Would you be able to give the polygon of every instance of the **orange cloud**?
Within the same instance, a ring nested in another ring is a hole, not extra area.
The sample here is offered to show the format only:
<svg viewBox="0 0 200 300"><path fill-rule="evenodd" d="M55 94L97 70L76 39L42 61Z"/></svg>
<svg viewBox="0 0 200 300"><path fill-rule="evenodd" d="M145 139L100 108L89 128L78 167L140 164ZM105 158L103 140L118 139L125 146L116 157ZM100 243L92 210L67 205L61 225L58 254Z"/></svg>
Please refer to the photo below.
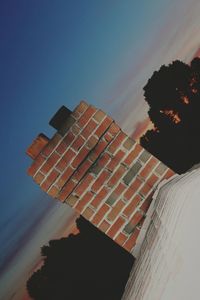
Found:
<svg viewBox="0 0 200 300"><path fill-rule="evenodd" d="M142 121L137 123L136 126L136 127L132 135L132 138L137 141L139 141L139 140L146 131L153 128L154 126L150 119L148 118L146 118L146 119Z"/></svg>

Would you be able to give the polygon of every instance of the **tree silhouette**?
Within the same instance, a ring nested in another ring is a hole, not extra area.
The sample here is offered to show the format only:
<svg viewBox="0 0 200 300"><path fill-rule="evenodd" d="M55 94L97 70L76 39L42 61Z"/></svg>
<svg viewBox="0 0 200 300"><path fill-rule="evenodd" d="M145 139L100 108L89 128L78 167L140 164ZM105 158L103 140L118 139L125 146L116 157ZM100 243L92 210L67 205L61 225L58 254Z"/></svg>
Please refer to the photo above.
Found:
<svg viewBox="0 0 200 300"><path fill-rule="evenodd" d="M150 107L148 114L154 125L154 129L148 130L140 140L141 145L167 165L178 173L182 173L188 170L195 164L200 163L200 143L199 139L200 129L200 121L199 117L200 113L200 59L195 57L189 65L177 60L166 66L161 66L160 70L155 72L149 80L144 88L144 95L146 100Z"/></svg>
<svg viewBox="0 0 200 300"><path fill-rule="evenodd" d="M30 296L36 300L62 300L66 299L75 300L85 299L90 300L114 300L121 299L128 277L134 261L134 257L115 243L82 217L77 220L77 226L80 232L77 236L72 234L66 238L50 241L48 246L43 246L41 251L44 258L44 264L41 269L35 272L27 282L27 288Z"/></svg>

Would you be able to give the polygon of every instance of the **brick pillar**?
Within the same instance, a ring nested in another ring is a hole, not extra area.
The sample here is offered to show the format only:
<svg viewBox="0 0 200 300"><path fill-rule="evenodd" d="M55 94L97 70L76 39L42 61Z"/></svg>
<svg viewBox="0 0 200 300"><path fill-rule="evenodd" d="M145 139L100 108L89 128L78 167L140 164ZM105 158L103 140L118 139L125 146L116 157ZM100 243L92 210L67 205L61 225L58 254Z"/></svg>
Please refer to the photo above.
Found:
<svg viewBox="0 0 200 300"><path fill-rule="evenodd" d="M132 252L146 213L151 202L152 195L155 188L158 183L165 178L172 176L175 173L167 167L124 133L111 117L106 115L104 112L82 101L72 112L65 108L61 108L61 120L58 112L51 121L58 130L53 137L49 140L45 137L45 142L41 142L39 147L35 147L36 141L29 147L27 152L34 160L27 172L41 188L51 196L59 200L68 204L81 214L98 228L127 250ZM33 154L36 148L36 154Z"/></svg>

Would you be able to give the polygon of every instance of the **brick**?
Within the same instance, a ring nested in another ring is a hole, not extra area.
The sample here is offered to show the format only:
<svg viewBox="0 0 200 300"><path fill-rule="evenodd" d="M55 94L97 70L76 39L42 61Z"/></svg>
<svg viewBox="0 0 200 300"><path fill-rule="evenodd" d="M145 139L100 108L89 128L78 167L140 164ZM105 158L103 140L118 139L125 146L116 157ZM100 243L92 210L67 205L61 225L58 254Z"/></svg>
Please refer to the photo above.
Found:
<svg viewBox="0 0 200 300"><path fill-rule="evenodd" d="M40 169L41 165L46 161L46 158L44 157L40 154L39 154L35 161L32 164L28 169L27 171L28 175L33 176L34 176L36 172Z"/></svg>
<svg viewBox="0 0 200 300"><path fill-rule="evenodd" d="M108 193L109 192L107 188L105 187L103 187L98 193L95 197L91 203L92 206L96 208L100 205L100 203L104 200Z"/></svg>
<svg viewBox="0 0 200 300"><path fill-rule="evenodd" d="M146 213L152 201L153 192L152 194L151 192L151 195L146 198L143 203L140 207L140 211L141 210L145 213Z"/></svg>
<svg viewBox="0 0 200 300"><path fill-rule="evenodd" d="M93 192L92 194L89 190L80 200L77 204L76 203L75 209L81 213L87 204L89 203L93 196Z"/></svg>
<svg viewBox="0 0 200 300"><path fill-rule="evenodd" d="M26 154L30 156L32 159L36 159L36 158L38 155L47 144L49 142L49 138L45 136L45 135L41 133L37 137L28 148L26 151Z"/></svg>
<svg viewBox="0 0 200 300"><path fill-rule="evenodd" d="M117 196L120 196L125 189L127 188L123 183L119 183L117 187L116 187L114 191Z"/></svg>
<svg viewBox="0 0 200 300"><path fill-rule="evenodd" d="M124 203L122 200L119 200L112 209L110 213L108 214L107 218L111 221L112 221L119 215L123 208L125 204Z"/></svg>
<svg viewBox="0 0 200 300"><path fill-rule="evenodd" d="M119 217L111 227L107 233L108 236L112 238L114 238L115 235L125 222L125 220L123 218Z"/></svg>
<svg viewBox="0 0 200 300"><path fill-rule="evenodd" d="M55 182L56 178L58 177L60 173L57 171L53 169L45 180L41 185L41 188L45 191L47 191L51 185Z"/></svg>
<svg viewBox="0 0 200 300"><path fill-rule="evenodd" d="M65 142L66 148L75 140L75 136L70 130L64 138L63 139L64 144ZM58 147L56 150L59 152Z"/></svg>
<svg viewBox="0 0 200 300"><path fill-rule="evenodd" d="M65 184L58 196L58 199L62 201L63 203L71 193L75 187L76 185L77 184L73 181L71 180Z"/></svg>
<svg viewBox="0 0 200 300"><path fill-rule="evenodd" d="M93 120L91 119L88 123L86 127L85 127L81 133L82 136L86 139L89 137L97 126L97 123Z"/></svg>
<svg viewBox="0 0 200 300"><path fill-rule="evenodd" d="M96 130L96 131L93 133L99 137L101 137L106 131L110 125L113 121L110 117L107 116Z"/></svg>
<svg viewBox="0 0 200 300"><path fill-rule="evenodd" d="M146 162L152 155L144 149L142 153L139 157L139 160L143 162L143 163L147 163Z"/></svg>
<svg viewBox="0 0 200 300"><path fill-rule="evenodd" d="M74 179L78 181L80 181L82 178L86 173L89 169L92 164L92 162L90 162L90 161L86 159L78 168L75 172L73 176L73 180Z"/></svg>
<svg viewBox="0 0 200 300"><path fill-rule="evenodd" d="M132 180L136 177L139 172L139 171L142 167L142 164L138 161L136 161L132 166L127 173L123 178L123 182L127 185L129 185Z"/></svg>
<svg viewBox="0 0 200 300"><path fill-rule="evenodd" d="M105 233L108 229L110 226L110 225L106 220L102 220L104 221L100 224L99 229Z"/></svg>
<svg viewBox="0 0 200 300"><path fill-rule="evenodd" d="M52 185L48 192L49 195L54 198L58 195L59 191L59 190L56 186Z"/></svg>
<svg viewBox="0 0 200 300"><path fill-rule="evenodd" d="M135 147L130 153L124 161L125 164L130 165L131 165L135 158L142 152L143 148L138 144L136 144Z"/></svg>
<svg viewBox="0 0 200 300"><path fill-rule="evenodd" d="M73 157L75 157L76 153L71 149L68 149L66 153L63 156L60 161L56 164L56 168L60 171L63 172L64 170L69 164Z"/></svg>
<svg viewBox="0 0 200 300"><path fill-rule="evenodd" d="M98 110L93 117L98 123L99 123L103 120L106 115L102 110Z"/></svg>
<svg viewBox="0 0 200 300"><path fill-rule="evenodd" d="M151 172L157 163L159 161L154 157L153 156L145 166L144 169L140 172L140 176L146 178Z"/></svg>
<svg viewBox="0 0 200 300"><path fill-rule="evenodd" d="M53 152L50 157L49 157L45 163L41 168L41 171L46 174L54 167L52 166L55 166L57 162L60 158L59 154L58 154L55 152Z"/></svg>
<svg viewBox="0 0 200 300"><path fill-rule="evenodd" d="M123 144L124 148L128 149L126 150L131 150L135 144L135 142L132 138L128 137Z"/></svg>
<svg viewBox="0 0 200 300"><path fill-rule="evenodd" d="M74 112L79 112L77 113L83 114L89 106L85 101L81 101L79 105L75 108Z"/></svg>
<svg viewBox="0 0 200 300"><path fill-rule="evenodd" d="M78 154L73 161L71 165L72 165L73 168L77 168L86 157L89 152L89 149L84 146L79 152Z"/></svg>
<svg viewBox="0 0 200 300"><path fill-rule="evenodd" d="M103 168L104 168L110 159L110 155L108 153L104 152L99 158L98 161L98 165Z"/></svg>
<svg viewBox="0 0 200 300"><path fill-rule="evenodd" d="M87 142L86 141L86 146L90 149L94 148L98 142L98 140L95 136L91 136Z"/></svg>
<svg viewBox="0 0 200 300"><path fill-rule="evenodd" d="M168 169L168 170L165 175L164 175L162 179L168 179L175 174L171 169Z"/></svg>
<svg viewBox="0 0 200 300"><path fill-rule="evenodd" d="M42 151L43 155L48 156L49 156L54 149L60 141L62 138L60 134L56 133L46 146Z"/></svg>
<svg viewBox="0 0 200 300"><path fill-rule="evenodd" d="M141 185L142 184L141 180L140 180L137 178L136 178L131 185L127 190L124 195L124 196L127 201L130 200L132 196L136 193L138 189Z"/></svg>
<svg viewBox="0 0 200 300"><path fill-rule="evenodd" d="M157 182L158 178L159 177L154 174L152 174L147 181L147 184L152 187L155 187L155 183Z"/></svg>
<svg viewBox="0 0 200 300"><path fill-rule="evenodd" d="M77 202L78 202L79 198L77 196L73 195L69 195L66 199L65 201L69 206L74 207Z"/></svg>
<svg viewBox="0 0 200 300"><path fill-rule="evenodd" d="M111 187L115 185L115 183L116 185L118 181L121 180L122 177L126 170L125 167L121 166L119 166L117 170L114 173L107 184L107 185Z"/></svg>
<svg viewBox="0 0 200 300"><path fill-rule="evenodd" d="M162 163L160 162L156 168L155 171L159 176L162 176L164 174L168 167Z"/></svg>
<svg viewBox="0 0 200 300"><path fill-rule="evenodd" d="M153 187L149 186L146 182L139 192L141 194L144 196L146 196L152 188Z"/></svg>
<svg viewBox="0 0 200 300"><path fill-rule="evenodd" d="M131 215L134 211L138 205L141 200L141 197L139 195L135 195L133 199L131 201L129 205L124 209L123 214L127 216L128 217L132 216Z"/></svg>
<svg viewBox="0 0 200 300"><path fill-rule="evenodd" d="M130 221L130 223L134 226L136 226L140 221L143 217L142 212L141 214L138 210L133 216Z"/></svg>
<svg viewBox="0 0 200 300"><path fill-rule="evenodd" d="M81 129L77 124L74 124L71 128L71 132L76 136L80 133Z"/></svg>
<svg viewBox="0 0 200 300"><path fill-rule="evenodd" d="M77 151L82 147L85 142L85 139L83 137L79 136L78 136L73 143L71 147L76 151Z"/></svg>
<svg viewBox="0 0 200 300"><path fill-rule="evenodd" d="M104 135L103 137L107 142L111 142L113 140L113 136L107 131Z"/></svg>
<svg viewBox="0 0 200 300"><path fill-rule="evenodd" d="M98 225L105 215L108 210L109 210L109 206L105 204L104 204L94 216L91 222L93 223L91 224Z"/></svg>
<svg viewBox="0 0 200 300"><path fill-rule="evenodd" d="M86 175L83 179L78 185L75 190L75 193L79 196L81 196L87 189L90 184L94 178L91 174L87 174L89 175Z"/></svg>
<svg viewBox="0 0 200 300"><path fill-rule="evenodd" d="M107 170L103 170L103 171L100 175L96 180L92 186L91 188L94 192L98 192L100 188L104 185L105 181L107 180L110 175L110 174Z"/></svg>
<svg viewBox="0 0 200 300"><path fill-rule="evenodd" d="M137 228L135 228L134 232L132 234L123 246L123 248L124 248L128 251L130 252L132 250L136 243L136 241L140 232L141 231Z"/></svg>
<svg viewBox="0 0 200 300"><path fill-rule="evenodd" d="M93 150L89 155L89 159L92 161L95 161L104 150L106 148L107 144L107 142L103 140L100 140Z"/></svg>
<svg viewBox="0 0 200 300"><path fill-rule="evenodd" d="M120 128L114 121L109 128L108 131L113 137L120 131Z"/></svg>
<svg viewBox="0 0 200 300"><path fill-rule="evenodd" d="M108 148L108 150L110 153L114 153L122 143L127 136L124 132L121 131L110 144Z"/></svg>
<svg viewBox="0 0 200 300"><path fill-rule="evenodd" d="M82 214L82 216L88 220L94 215L94 211L89 207L87 207Z"/></svg>
<svg viewBox="0 0 200 300"><path fill-rule="evenodd" d="M127 236L121 232L120 232L115 239L115 242L121 246L124 244L127 239Z"/></svg>
<svg viewBox="0 0 200 300"><path fill-rule="evenodd" d="M60 188L62 188L64 185L68 180L71 176L73 174L74 170L69 166L60 177L56 183L56 185Z"/></svg>
<svg viewBox="0 0 200 300"><path fill-rule="evenodd" d="M34 181L38 184L39 184L43 181L45 177L42 173L38 172L36 175L35 177L34 175Z"/></svg>
<svg viewBox="0 0 200 300"><path fill-rule="evenodd" d="M125 152L121 150L118 150L118 151L111 160L109 164L108 163L107 168L111 171L112 171L117 167L124 156L125 154Z"/></svg>
<svg viewBox="0 0 200 300"><path fill-rule="evenodd" d="M83 114L78 121L78 124L81 128L85 126L86 124L96 111L96 108L92 106L89 106Z"/></svg>
<svg viewBox="0 0 200 300"><path fill-rule="evenodd" d="M116 193L115 195L115 192L112 192L109 196L107 200L106 201L107 204L111 206L114 204L119 197Z"/></svg>

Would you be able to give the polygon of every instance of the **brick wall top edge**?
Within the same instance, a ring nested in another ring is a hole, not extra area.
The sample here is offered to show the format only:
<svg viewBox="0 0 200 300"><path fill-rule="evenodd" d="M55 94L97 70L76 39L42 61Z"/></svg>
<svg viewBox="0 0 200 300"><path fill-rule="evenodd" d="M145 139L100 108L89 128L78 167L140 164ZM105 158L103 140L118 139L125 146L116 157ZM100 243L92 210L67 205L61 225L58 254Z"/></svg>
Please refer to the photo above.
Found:
<svg viewBox="0 0 200 300"><path fill-rule="evenodd" d="M26 151L26 154L33 159L35 159L42 150L47 144L49 142L49 138L45 135L42 133L40 133L33 141L31 145L30 145Z"/></svg>

